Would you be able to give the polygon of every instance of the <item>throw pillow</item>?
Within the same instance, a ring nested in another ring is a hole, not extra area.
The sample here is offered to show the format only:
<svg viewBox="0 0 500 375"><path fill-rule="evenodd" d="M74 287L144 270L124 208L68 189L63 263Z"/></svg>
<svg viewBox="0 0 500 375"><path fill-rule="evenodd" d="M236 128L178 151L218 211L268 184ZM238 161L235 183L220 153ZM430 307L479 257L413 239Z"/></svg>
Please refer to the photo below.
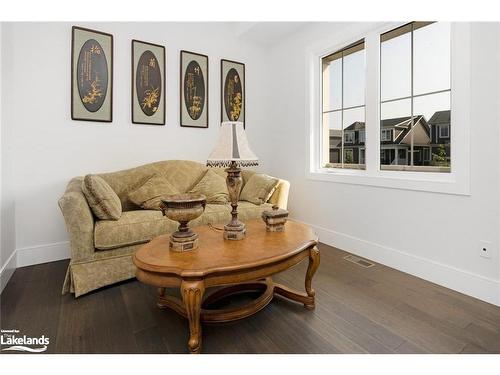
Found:
<svg viewBox="0 0 500 375"><path fill-rule="evenodd" d="M94 215L101 220L118 220L121 216L122 212L122 208L120 200L118 196L105 180L98 176L89 174L85 176L82 185L82 190Z"/></svg>
<svg viewBox="0 0 500 375"><path fill-rule="evenodd" d="M166 177L159 175L154 175L147 180L144 184L133 192L129 193L128 198L135 204L145 209L154 210L161 210L162 199L166 196L180 193L179 192L176 187L171 184Z"/></svg>
<svg viewBox="0 0 500 375"><path fill-rule="evenodd" d="M276 188L279 182L279 180L273 177L263 174L259 174L255 173L257 174L252 175L243 187L240 196L240 200L248 201L254 204L259 205L267 202Z"/></svg>
<svg viewBox="0 0 500 375"><path fill-rule="evenodd" d="M229 194L227 189L226 180L225 178L219 175L209 168L203 177L189 192L195 194L202 194L206 196L207 203L216 204L226 204L229 199Z"/></svg>

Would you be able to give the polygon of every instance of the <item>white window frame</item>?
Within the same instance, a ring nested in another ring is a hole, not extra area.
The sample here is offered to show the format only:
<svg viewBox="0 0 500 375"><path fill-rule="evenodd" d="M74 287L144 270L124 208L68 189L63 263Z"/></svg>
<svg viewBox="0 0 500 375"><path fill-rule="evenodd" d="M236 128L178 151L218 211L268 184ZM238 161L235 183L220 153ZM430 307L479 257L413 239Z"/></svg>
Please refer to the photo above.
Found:
<svg viewBox="0 0 500 375"><path fill-rule="evenodd" d="M345 131L344 129L344 143L347 144L354 144L355 142L355 132L353 131ZM352 139L347 140L347 137L345 136L350 136L348 137Z"/></svg>
<svg viewBox="0 0 500 375"><path fill-rule="evenodd" d="M380 73L380 35L407 23L392 23L361 24L349 29L343 33L336 33L325 40L309 48L306 53L306 78L309 131L307 146L309 161L306 167L306 177L313 180L371 186L462 195L470 195L470 61L471 57L470 38L470 23L451 23L451 106L454 134L450 143L453 154L453 162L450 173L381 170L380 165ZM361 39L365 41L366 74L365 103L366 118L365 123L366 138L365 143L365 169L341 169L321 167L322 145L321 98L321 58Z"/></svg>
<svg viewBox="0 0 500 375"><path fill-rule="evenodd" d="M450 137L450 125L440 125L438 126L438 130L439 138L441 138L446 139ZM442 130L443 128L447 129L447 135L445 136L442 135Z"/></svg>

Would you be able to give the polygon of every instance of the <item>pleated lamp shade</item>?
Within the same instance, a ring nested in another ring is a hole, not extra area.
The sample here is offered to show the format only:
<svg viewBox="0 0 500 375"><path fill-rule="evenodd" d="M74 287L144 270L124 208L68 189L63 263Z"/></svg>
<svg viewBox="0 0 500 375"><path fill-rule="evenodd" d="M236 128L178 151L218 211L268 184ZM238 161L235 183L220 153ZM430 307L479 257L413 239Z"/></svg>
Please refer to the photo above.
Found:
<svg viewBox="0 0 500 375"><path fill-rule="evenodd" d="M223 122L220 128L219 137L216 145L214 149L207 160L207 166L218 167L229 167L233 160L239 166L243 167L254 166L258 166L258 159L249 146L245 131L242 122Z"/></svg>

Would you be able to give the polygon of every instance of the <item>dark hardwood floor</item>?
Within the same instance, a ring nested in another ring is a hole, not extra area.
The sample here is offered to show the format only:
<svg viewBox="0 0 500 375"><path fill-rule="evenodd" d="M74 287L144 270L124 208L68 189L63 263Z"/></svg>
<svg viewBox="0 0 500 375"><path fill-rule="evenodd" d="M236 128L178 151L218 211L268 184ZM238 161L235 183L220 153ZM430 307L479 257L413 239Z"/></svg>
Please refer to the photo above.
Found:
<svg viewBox="0 0 500 375"><path fill-rule="evenodd" d="M367 269L343 260L347 253L321 244L321 264L313 282L317 299L315 311L308 311L298 304L277 297L262 311L247 319L231 323L203 326L203 353L500 353L500 308L378 264ZM76 299L71 295L61 296L60 292L68 260L17 269L1 296L1 329L17 329L23 334L34 337L44 334L50 338L49 353L187 353L188 323L173 311L158 309L155 304L156 289L132 280L102 289ZM276 277L278 281L303 290L306 262ZM241 303L252 296L238 296L221 304Z"/></svg>

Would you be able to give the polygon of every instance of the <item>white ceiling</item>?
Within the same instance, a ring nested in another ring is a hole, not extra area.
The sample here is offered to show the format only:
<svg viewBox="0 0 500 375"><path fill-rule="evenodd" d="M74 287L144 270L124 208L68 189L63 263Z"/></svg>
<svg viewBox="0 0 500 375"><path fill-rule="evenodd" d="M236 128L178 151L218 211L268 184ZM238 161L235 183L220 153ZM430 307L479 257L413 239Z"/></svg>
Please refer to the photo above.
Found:
<svg viewBox="0 0 500 375"><path fill-rule="evenodd" d="M259 44L269 46L285 39L304 28L312 24L311 22L239 22L233 24L233 29L238 37Z"/></svg>

